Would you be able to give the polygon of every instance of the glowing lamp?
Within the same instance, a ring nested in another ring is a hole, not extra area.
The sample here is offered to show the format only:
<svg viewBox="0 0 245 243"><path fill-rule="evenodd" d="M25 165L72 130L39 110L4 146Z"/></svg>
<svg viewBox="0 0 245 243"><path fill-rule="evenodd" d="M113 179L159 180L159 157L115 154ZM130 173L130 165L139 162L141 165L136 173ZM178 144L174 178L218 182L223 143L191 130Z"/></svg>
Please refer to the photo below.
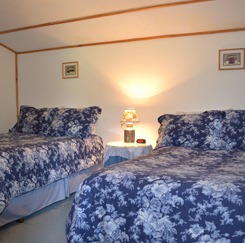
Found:
<svg viewBox="0 0 245 243"><path fill-rule="evenodd" d="M134 108L129 108L124 111L121 121L121 126L123 127L124 131L124 142L127 143L134 143L135 141L135 134L134 123L140 122L136 112Z"/></svg>

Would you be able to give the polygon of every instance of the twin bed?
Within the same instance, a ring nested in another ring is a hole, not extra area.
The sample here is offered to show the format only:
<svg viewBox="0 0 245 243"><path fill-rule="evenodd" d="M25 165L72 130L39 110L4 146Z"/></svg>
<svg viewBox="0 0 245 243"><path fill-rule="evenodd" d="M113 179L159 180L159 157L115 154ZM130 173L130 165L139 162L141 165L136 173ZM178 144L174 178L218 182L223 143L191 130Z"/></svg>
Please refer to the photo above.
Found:
<svg viewBox="0 0 245 243"><path fill-rule="evenodd" d="M14 220L20 219L37 211L53 203L68 197L71 193L76 191L79 184L93 172L102 167L104 149L102 139L96 135L96 125L98 118L101 113L101 109L95 106L82 109L54 108L45 108L39 109L27 106L21 106L19 119L13 128L8 133L0 135L0 226L8 223Z"/></svg>
<svg viewBox="0 0 245 243"><path fill-rule="evenodd" d="M142 242L146 243L173 242L206 242L229 243L233 242L240 243L245 242L245 110L227 110L225 111L211 111L195 114L171 115L161 115L158 120L160 124L159 135L156 148L151 152L131 160L110 166L94 173L79 186L66 225L66 234L68 243L83 242Z"/></svg>

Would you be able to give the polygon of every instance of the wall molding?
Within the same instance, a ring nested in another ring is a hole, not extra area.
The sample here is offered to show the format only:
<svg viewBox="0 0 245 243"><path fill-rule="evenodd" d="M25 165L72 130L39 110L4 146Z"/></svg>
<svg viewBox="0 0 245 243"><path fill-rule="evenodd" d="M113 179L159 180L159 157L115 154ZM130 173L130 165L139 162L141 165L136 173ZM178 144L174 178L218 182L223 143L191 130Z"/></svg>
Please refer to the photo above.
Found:
<svg viewBox="0 0 245 243"><path fill-rule="evenodd" d="M16 95L16 114L18 120L19 112L19 87L18 76L19 78L18 73L18 56L19 55L15 54L15 85L16 91L15 89L16 93L15 91Z"/></svg>

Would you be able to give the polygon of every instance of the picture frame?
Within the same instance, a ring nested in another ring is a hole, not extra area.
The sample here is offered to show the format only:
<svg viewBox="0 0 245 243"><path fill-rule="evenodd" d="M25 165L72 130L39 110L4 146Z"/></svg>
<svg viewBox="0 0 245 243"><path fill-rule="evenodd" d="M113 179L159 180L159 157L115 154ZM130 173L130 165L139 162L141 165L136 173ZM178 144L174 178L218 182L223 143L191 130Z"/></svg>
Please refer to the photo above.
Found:
<svg viewBox="0 0 245 243"><path fill-rule="evenodd" d="M80 77L79 76L79 65L78 61L73 61L75 62L68 62L62 63L62 75L63 79L76 78Z"/></svg>
<svg viewBox="0 0 245 243"><path fill-rule="evenodd" d="M219 70L229 70L244 69L245 67L245 63L244 59L245 59L244 55L244 51L245 49L241 48L239 49L223 49L219 50Z"/></svg>

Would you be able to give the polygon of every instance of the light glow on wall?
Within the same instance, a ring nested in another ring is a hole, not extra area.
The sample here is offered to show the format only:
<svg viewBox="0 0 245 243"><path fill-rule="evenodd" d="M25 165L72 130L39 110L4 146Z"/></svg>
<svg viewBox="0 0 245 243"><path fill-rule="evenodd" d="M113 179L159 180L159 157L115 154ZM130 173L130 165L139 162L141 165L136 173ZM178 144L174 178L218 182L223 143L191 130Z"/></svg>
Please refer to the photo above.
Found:
<svg viewBox="0 0 245 243"><path fill-rule="evenodd" d="M123 79L118 80L118 84L120 87L121 92L125 95L132 98L147 98L155 96L165 91L166 87L163 77L159 77L152 75L133 75L126 77L121 78Z"/></svg>

